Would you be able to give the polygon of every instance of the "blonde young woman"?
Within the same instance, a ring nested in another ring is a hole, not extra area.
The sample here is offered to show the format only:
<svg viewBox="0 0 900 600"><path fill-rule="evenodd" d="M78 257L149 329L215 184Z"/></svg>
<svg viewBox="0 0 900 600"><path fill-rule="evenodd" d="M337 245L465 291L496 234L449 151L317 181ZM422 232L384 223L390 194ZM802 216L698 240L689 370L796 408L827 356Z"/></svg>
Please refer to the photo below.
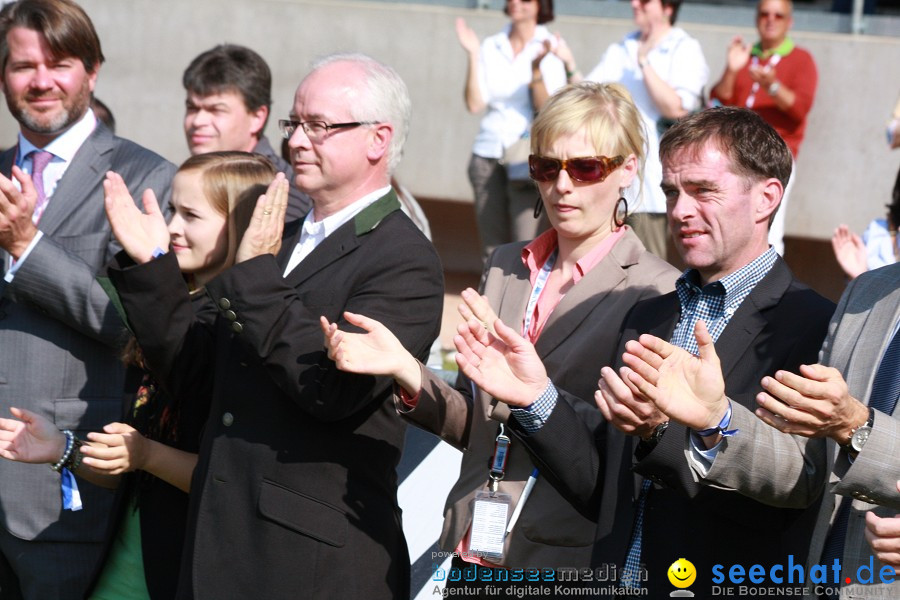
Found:
<svg viewBox="0 0 900 600"><path fill-rule="evenodd" d="M88 444L71 447L66 435L51 422L29 411L12 408L14 419L0 418L0 456L12 460L34 463L49 463L68 468L79 477L103 487L119 487L119 519L107 542L105 563L99 568L88 597L92 600L170 599L175 597L188 505L188 493L196 461L201 430L208 412L209 394L198 394L182 397L164 392L147 369L148 364L163 373L170 357L156 349L145 356L131 338L123 358L140 384L123 422L110 423L100 432L87 433ZM175 258L188 286L193 290L193 306L199 317L215 318L216 310L203 291L205 283L235 262L236 252L261 193L287 195L287 183L264 156L241 152L215 152L191 157L179 168L172 182L171 217L166 226L153 197L144 205L157 215L159 228L167 228ZM115 200L132 202L123 178L110 172L104 184L107 205Z"/></svg>
<svg viewBox="0 0 900 600"><path fill-rule="evenodd" d="M530 168L552 228L532 241L501 246L492 256L484 272L481 295L470 289L463 292L462 317L480 319L489 326L497 316L513 325L535 344L553 382L564 381L591 399L603 365L615 362L619 329L631 307L639 300L673 290L676 270L648 252L625 222L627 206L622 193L642 171L644 142L641 119L627 91L618 84L582 83L565 87L549 100L533 123ZM597 490L599 514L579 514L540 473L540 464L513 435L515 425L506 406L473 387L463 375L451 388L417 362L381 324L362 315L346 314L346 319L366 333L343 332L323 319L322 325L330 355L341 370L393 376L397 385L396 408L403 418L437 435L464 452L459 478L448 497L440 545L445 550L458 552L452 567L461 569L480 564L495 581L505 569L578 567L590 565L595 537L627 538L632 523L616 523L612 517L620 492L629 499L632 491L615 489L619 469L627 469L630 460L621 443L610 443L606 457L610 486ZM507 534L492 541L472 515L493 493L505 503ZM505 464L491 464L498 448L507 455ZM460 581L448 577L449 586L479 585ZM525 498L523 492L530 477L534 487ZM520 513L514 523L508 523L513 512ZM586 403L578 409L597 410Z"/></svg>

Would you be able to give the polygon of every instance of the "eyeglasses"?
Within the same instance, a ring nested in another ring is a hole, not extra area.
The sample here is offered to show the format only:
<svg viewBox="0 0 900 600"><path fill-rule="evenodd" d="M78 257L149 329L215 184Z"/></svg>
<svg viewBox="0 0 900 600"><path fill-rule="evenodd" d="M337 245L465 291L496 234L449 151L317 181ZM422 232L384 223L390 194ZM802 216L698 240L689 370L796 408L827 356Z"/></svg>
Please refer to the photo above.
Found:
<svg viewBox="0 0 900 600"><path fill-rule="evenodd" d="M552 182L556 180L561 170L565 170L573 180L581 182L603 182L609 174L625 162L625 157L621 155L612 158L603 156L591 157L580 157L563 160L535 155L529 155L529 162L530 177L534 180L540 182Z"/></svg>
<svg viewBox="0 0 900 600"><path fill-rule="evenodd" d="M312 141L321 141L330 130L339 129L347 129L367 125L372 125L379 124L379 122L373 121L352 122L329 124L323 121L311 121L305 122L283 119L278 121L278 125L282 135L286 139L290 139L298 127L302 127L308 138Z"/></svg>
<svg viewBox="0 0 900 600"><path fill-rule="evenodd" d="M771 18L777 20L784 20L787 15L783 13L771 12L759 12L757 16L758 19L767 19Z"/></svg>

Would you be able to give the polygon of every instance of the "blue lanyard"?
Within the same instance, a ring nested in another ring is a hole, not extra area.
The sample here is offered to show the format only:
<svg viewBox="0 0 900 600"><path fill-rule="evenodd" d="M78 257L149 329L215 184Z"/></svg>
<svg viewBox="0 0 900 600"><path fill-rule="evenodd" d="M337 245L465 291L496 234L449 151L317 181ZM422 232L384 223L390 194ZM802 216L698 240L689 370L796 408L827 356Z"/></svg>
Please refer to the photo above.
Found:
<svg viewBox="0 0 900 600"><path fill-rule="evenodd" d="M535 341L530 339L528 334L538 300L548 280L558 255L558 248L555 248L547 259L537 277L534 285L525 311L522 335L527 338L533 343Z"/></svg>

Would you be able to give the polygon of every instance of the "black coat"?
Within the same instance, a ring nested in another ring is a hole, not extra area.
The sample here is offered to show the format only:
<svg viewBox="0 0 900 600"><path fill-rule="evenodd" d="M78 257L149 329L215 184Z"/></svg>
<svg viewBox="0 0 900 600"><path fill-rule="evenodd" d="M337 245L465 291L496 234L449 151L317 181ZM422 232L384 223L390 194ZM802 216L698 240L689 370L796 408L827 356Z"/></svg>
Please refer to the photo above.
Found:
<svg viewBox="0 0 900 600"><path fill-rule="evenodd" d="M213 382L213 399L192 484L190 517L178 598L408 598L409 562L396 495L396 472L405 430L392 405L390 379L342 373L326 356L318 320L321 314L347 328L341 317L345 309L382 321L414 355L424 358L439 329L443 295L441 267L434 248L401 211L392 191L331 234L285 278L281 275L300 234L300 221L287 228L280 257L262 256L234 266L206 285L221 314L213 328L194 322L184 295L174 289L176 265L170 254L139 267L110 272L146 355L170 348L168 363L154 365L174 391Z"/></svg>
<svg viewBox="0 0 900 600"><path fill-rule="evenodd" d="M141 552L146 585L152 600L169 600L175 597L180 574L181 558L188 518L189 495L180 489L146 472L132 472L124 475L117 491L102 554L86 597L90 597L102 574L118 536L126 512L138 505L141 540ZM198 454L203 426L208 417L211 393L179 397L171 394L156 382L156 389L145 406L135 409L135 390L145 382L146 371L136 367L129 367L126 377L127 382L121 421L133 426L144 436L186 452ZM212 325L217 315L215 306L206 294L201 292L192 295L191 304L198 320ZM122 252L115 260L119 263L130 261ZM168 425L159 424L164 412ZM140 410L144 416L136 416Z"/></svg>

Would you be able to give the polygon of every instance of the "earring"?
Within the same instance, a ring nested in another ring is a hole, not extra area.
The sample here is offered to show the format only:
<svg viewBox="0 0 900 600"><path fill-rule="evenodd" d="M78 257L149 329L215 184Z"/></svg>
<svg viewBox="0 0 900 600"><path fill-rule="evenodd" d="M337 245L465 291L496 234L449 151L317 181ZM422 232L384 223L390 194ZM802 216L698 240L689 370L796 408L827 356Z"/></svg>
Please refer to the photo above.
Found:
<svg viewBox="0 0 900 600"><path fill-rule="evenodd" d="M613 217L616 227L622 227L625 223L628 213L628 203L624 196L621 196L616 203Z"/></svg>
<svg viewBox="0 0 900 600"><path fill-rule="evenodd" d="M542 198L539 194L533 211L533 215L535 219L539 218L542 212L543 208Z"/></svg>

